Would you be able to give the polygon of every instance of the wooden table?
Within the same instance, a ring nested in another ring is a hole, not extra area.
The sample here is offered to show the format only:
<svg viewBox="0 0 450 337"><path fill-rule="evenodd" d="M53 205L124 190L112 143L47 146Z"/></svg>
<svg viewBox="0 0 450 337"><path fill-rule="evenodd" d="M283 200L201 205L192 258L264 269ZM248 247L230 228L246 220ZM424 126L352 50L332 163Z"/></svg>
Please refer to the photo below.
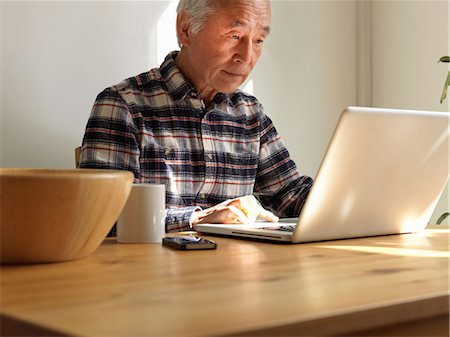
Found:
<svg viewBox="0 0 450 337"><path fill-rule="evenodd" d="M292 245L217 238L218 249L214 251L175 251L156 244L118 244L112 239L106 240L92 256L82 260L65 263L1 267L1 335L146 336L154 336L283 335L315 336L326 335L363 336L402 335L427 336L448 336L449 290L449 229L428 229L421 233Z"/></svg>

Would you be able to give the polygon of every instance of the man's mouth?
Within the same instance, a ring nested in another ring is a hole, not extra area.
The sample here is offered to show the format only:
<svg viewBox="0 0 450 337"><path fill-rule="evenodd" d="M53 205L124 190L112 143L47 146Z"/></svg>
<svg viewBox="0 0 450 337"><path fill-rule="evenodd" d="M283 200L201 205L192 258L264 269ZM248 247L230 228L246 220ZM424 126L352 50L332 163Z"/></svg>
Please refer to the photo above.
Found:
<svg viewBox="0 0 450 337"><path fill-rule="evenodd" d="M244 75L239 73L235 73L223 70L226 74L232 77L243 77Z"/></svg>

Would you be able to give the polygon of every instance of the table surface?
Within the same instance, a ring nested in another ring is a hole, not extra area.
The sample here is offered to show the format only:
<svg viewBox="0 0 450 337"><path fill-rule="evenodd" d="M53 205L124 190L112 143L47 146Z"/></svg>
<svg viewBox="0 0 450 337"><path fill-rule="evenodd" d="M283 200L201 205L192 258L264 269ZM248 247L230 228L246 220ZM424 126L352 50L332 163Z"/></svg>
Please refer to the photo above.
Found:
<svg viewBox="0 0 450 337"><path fill-rule="evenodd" d="M69 335L86 336L196 336L291 333L299 330L315 333L346 333L350 326L354 329L364 329L448 313L449 283L449 249L448 240L450 229L429 229L420 233L302 244L281 244L212 237L218 244L218 249L209 251L178 251L163 247L159 244L117 244L114 239L107 239L89 258L65 263L33 265L2 265L0 271L0 312L3 316Z"/></svg>

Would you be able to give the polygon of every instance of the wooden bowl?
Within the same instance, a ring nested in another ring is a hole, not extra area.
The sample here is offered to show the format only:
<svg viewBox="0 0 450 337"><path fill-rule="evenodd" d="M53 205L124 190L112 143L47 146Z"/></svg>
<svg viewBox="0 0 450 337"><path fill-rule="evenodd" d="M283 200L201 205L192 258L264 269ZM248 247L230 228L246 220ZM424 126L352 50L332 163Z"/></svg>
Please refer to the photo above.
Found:
<svg viewBox="0 0 450 337"><path fill-rule="evenodd" d="M100 245L112 227L126 202L133 183L133 173L125 171L81 169L73 170L47 169L17 169L1 168L0 173L0 263L38 263L74 260L87 257Z"/></svg>

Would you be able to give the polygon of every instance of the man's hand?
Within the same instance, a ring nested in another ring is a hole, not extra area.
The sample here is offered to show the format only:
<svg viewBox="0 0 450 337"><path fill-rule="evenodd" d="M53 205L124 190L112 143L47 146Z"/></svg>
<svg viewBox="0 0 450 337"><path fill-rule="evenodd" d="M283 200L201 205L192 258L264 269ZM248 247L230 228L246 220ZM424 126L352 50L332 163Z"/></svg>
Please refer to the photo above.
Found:
<svg viewBox="0 0 450 337"><path fill-rule="evenodd" d="M193 227L201 223L213 223L236 224L252 223L259 217L272 222L276 222L280 219L271 212L264 209L253 195L248 195L241 197L227 200L213 207L200 211L195 212L193 216L192 223Z"/></svg>

